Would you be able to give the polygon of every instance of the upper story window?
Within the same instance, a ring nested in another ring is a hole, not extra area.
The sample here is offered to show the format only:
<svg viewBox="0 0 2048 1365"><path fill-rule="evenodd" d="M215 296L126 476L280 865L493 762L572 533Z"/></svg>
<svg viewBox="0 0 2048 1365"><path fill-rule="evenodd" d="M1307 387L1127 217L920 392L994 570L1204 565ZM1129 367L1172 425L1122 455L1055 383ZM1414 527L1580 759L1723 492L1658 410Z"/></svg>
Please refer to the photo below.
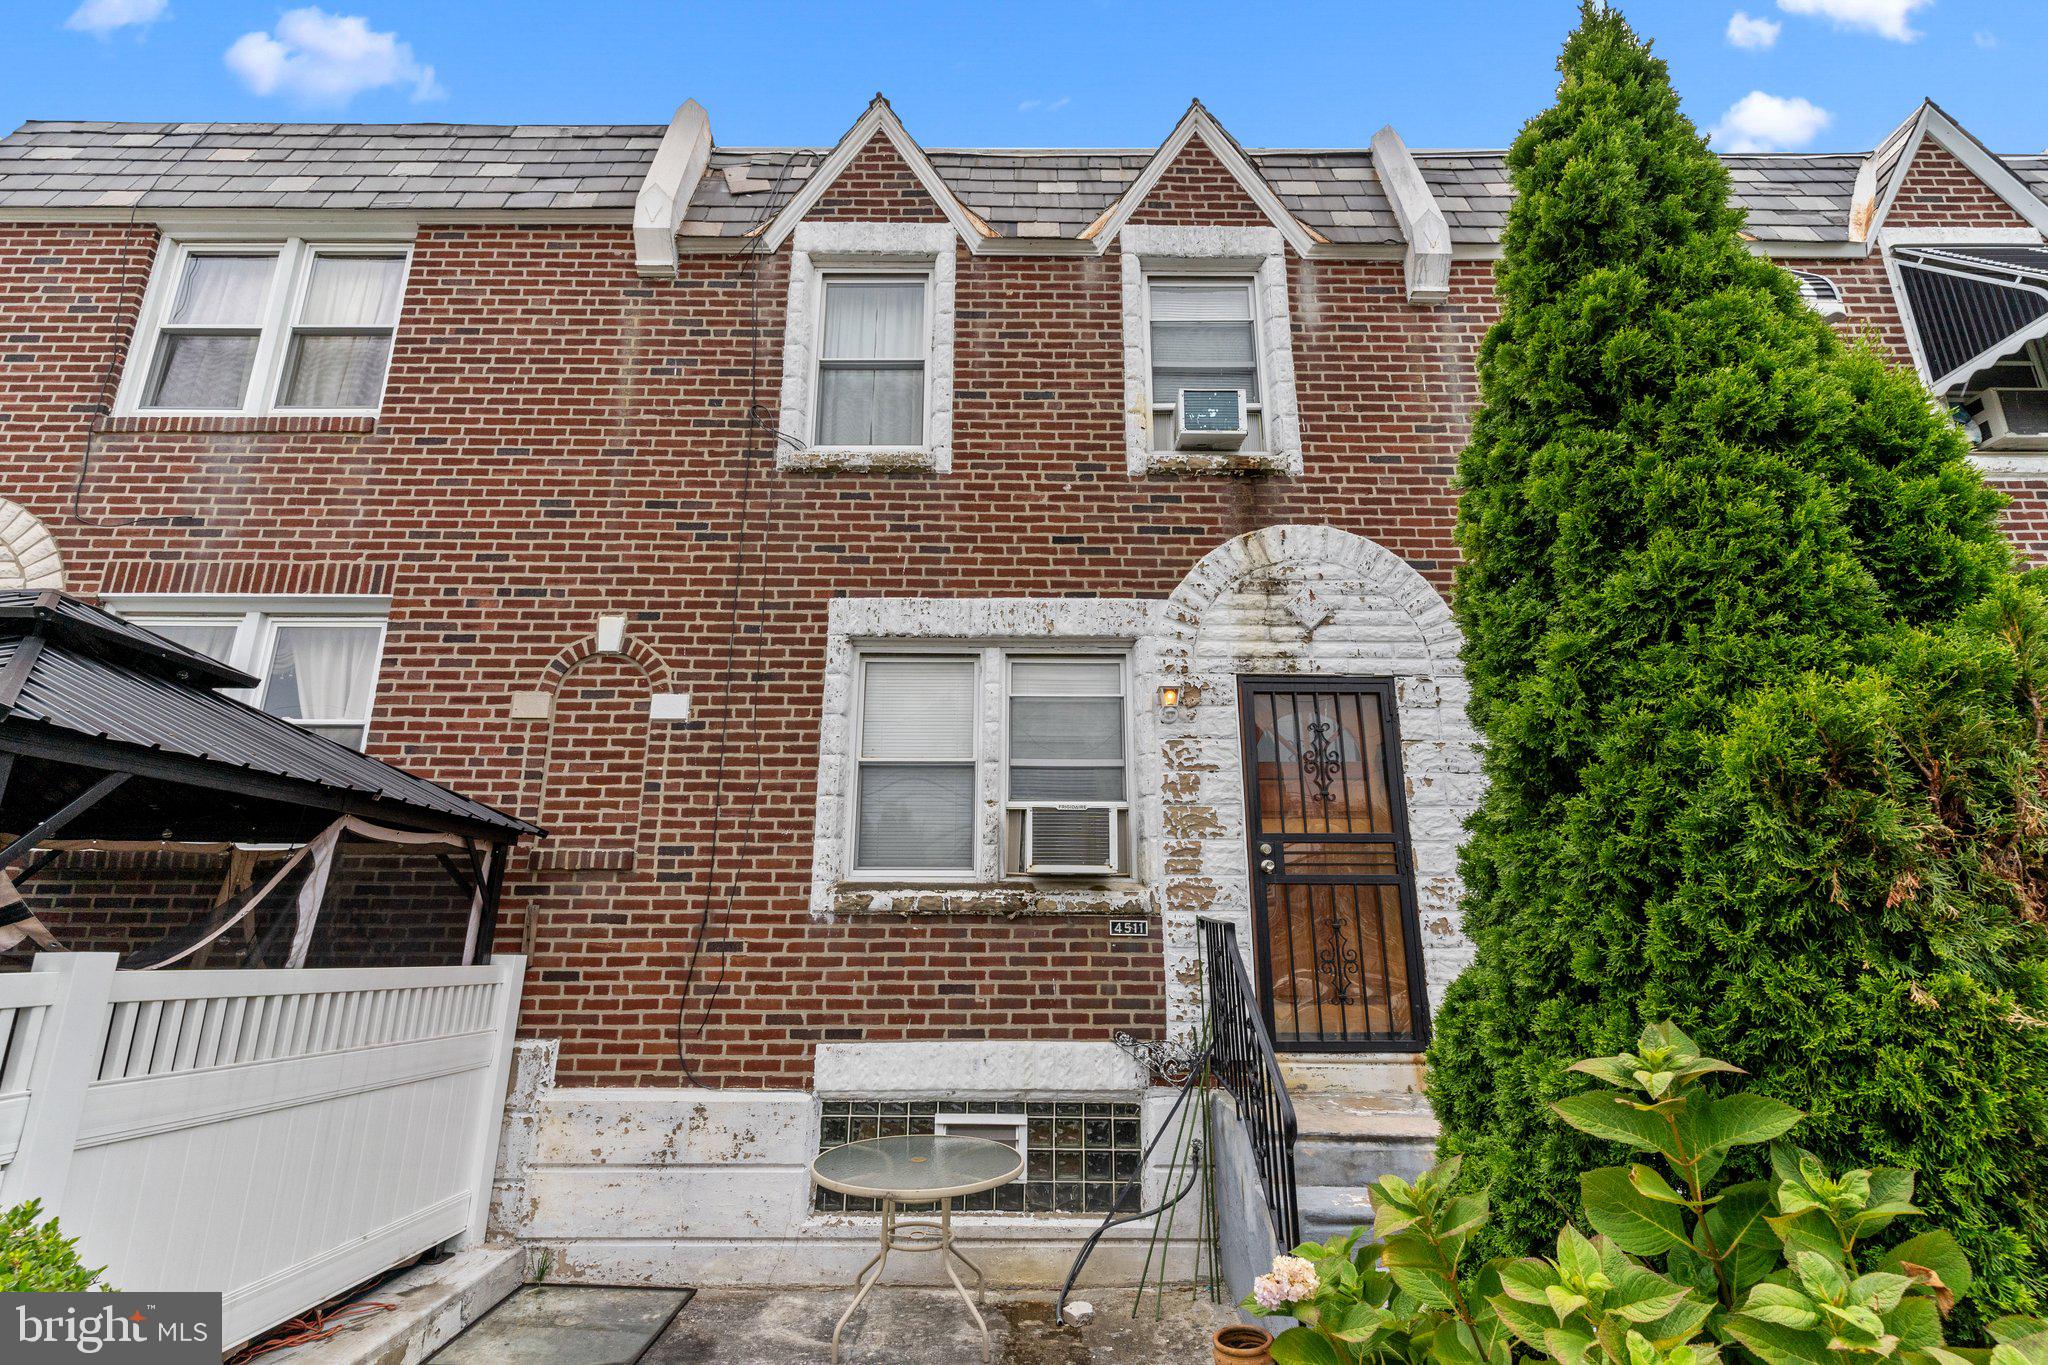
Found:
<svg viewBox="0 0 2048 1365"><path fill-rule="evenodd" d="M1285 239L1274 227L1184 227L1127 224L1117 235L1122 254L1121 307L1124 328L1126 469L1133 476L1269 473L1299 476L1304 469L1291 336L1290 286ZM1182 411L1182 391L1194 391Z"/></svg>
<svg viewBox="0 0 2048 1365"><path fill-rule="evenodd" d="M985 874L1110 875L1129 867L1128 659L1120 654L1057 654L988 648L948 654L867 653L860 658L852 866L857 877L964 881ZM1001 819L981 819L978 792L1003 791ZM1001 689L990 697L983 680L1001 679Z"/></svg>
<svg viewBox="0 0 2048 1365"><path fill-rule="evenodd" d="M836 447L914 448L923 445L929 339L926 311L928 279L923 275L828 273L822 278L822 333L818 353L816 446Z"/></svg>
<svg viewBox="0 0 2048 1365"><path fill-rule="evenodd" d="M1252 277L1147 277L1149 365L1153 416L1153 450L1170 451L1177 449L1177 403L1182 390L1224 390L1244 393L1246 434L1241 448L1248 451L1265 450L1256 296Z"/></svg>
<svg viewBox="0 0 2048 1365"><path fill-rule="evenodd" d="M875 472L945 474L951 467L957 231L948 223L835 222L799 223L793 235L783 348L777 460L779 470L810 473Z"/></svg>
<svg viewBox="0 0 2048 1365"><path fill-rule="evenodd" d="M169 243L147 298L123 393L123 411L164 414L355 414L375 412L381 401L408 263L406 250L388 245L325 244L294 238L272 243Z"/></svg>
<svg viewBox="0 0 2048 1365"><path fill-rule="evenodd" d="M131 596L109 603L127 619L260 679L255 690L227 694L356 749L363 746L370 720L385 627L384 600L326 600L295 604L289 599L158 599Z"/></svg>

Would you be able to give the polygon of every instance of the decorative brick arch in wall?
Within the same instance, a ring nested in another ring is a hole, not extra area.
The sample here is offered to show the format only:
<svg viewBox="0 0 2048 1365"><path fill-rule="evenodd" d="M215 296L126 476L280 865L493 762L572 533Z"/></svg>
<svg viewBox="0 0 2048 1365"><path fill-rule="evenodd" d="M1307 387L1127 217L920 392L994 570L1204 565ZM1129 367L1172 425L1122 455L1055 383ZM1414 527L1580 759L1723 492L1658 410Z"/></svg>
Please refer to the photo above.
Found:
<svg viewBox="0 0 2048 1365"><path fill-rule="evenodd" d="M647 809L658 806L667 763L668 725L653 722L650 711L653 696L667 690L671 671L657 653L632 639L616 650L601 650L594 635L570 645L545 667L541 691L549 700L530 752L537 761L528 776L537 820L550 834L531 853L533 869L621 873L634 867L648 832Z"/></svg>
<svg viewBox="0 0 2048 1365"><path fill-rule="evenodd" d="M1193 568L1164 605L1157 661L1161 682L1178 684L1197 704L1160 730L1162 837L1159 844L1170 1033L1193 1028L1200 990L1195 918L1204 915L1236 921L1250 969L1250 911L1236 678L1247 673L1385 677L1394 679L1428 992L1434 1010L1447 983L1470 961L1471 945L1460 930L1457 849L1482 789L1476 738L1465 716L1468 692L1460 657L1461 638L1444 599L1412 566L1378 543L1327 525L1282 525L1242 535L1214 549Z"/></svg>
<svg viewBox="0 0 2048 1365"><path fill-rule="evenodd" d="M0 498L0 588L64 588L64 575L61 557L54 537L44 523L17 504Z"/></svg>

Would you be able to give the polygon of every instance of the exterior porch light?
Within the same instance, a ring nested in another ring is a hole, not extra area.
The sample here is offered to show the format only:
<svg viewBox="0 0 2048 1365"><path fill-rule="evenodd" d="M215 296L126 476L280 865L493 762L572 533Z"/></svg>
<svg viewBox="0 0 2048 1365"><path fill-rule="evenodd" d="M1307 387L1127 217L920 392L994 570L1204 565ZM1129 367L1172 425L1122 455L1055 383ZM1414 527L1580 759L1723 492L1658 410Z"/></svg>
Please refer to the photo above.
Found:
<svg viewBox="0 0 2048 1365"><path fill-rule="evenodd" d="M1159 712L1162 721L1170 723L1181 719L1183 703L1183 689L1176 685L1162 685L1157 692ZM1186 704L1192 705L1192 697Z"/></svg>

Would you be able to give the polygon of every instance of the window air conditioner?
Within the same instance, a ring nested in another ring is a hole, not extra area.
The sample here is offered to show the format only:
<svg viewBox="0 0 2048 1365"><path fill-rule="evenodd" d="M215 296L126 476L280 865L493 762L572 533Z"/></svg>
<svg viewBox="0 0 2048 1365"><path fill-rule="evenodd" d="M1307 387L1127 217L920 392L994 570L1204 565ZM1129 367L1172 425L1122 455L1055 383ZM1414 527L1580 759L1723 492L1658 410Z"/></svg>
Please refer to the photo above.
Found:
<svg viewBox="0 0 2048 1365"><path fill-rule="evenodd" d="M2018 450L2048 450L2048 388L1994 388L1983 391L1979 396L1983 436L1979 449L1995 451Z"/></svg>
<svg viewBox="0 0 2048 1365"><path fill-rule="evenodd" d="M1175 448L1182 450L1236 450L1242 446L1248 435L1246 416L1246 391L1241 389L1181 389L1175 407Z"/></svg>
<svg viewBox="0 0 2048 1365"><path fill-rule="evenodd" d="M1120 806L1084 803L1036 803L1023 806L1022 854L1025 874L1043 875L1113 874L1121 871Z"/></svg>

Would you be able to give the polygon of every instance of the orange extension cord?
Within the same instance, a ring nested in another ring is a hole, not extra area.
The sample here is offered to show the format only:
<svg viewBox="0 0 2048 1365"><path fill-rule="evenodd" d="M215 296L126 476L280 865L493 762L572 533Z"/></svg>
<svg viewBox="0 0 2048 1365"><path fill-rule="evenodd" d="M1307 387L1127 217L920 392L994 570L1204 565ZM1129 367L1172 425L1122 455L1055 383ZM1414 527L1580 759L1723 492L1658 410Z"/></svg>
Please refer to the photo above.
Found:
<svg viewBox="0 0 2048 1365"><path fill-rule="evenodd" d="M275 1334L246 1345L229 1358L224 1365L242 1365L274 1352L296 1346L324 1341L333 1337L356 1319L373 1313L396 1311L395 1303L366 1301L333 1307L323 1306L274 1330Z"/></svg>

